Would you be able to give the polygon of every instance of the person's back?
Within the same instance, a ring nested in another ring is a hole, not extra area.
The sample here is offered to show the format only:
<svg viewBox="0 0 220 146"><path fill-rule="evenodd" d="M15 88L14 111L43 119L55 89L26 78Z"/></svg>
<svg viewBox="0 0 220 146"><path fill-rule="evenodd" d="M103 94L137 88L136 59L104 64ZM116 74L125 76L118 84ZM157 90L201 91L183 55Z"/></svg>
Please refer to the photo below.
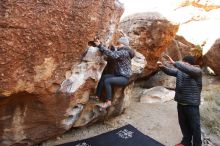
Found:
<svg viewBox="0 0 220 146"><path fill-rule="evenodd" d="M188 64L186 64L182 62L177 62L173 65L179 70L177 70L176 81L176 90L175 101L177 101L179 103L191 105L199 105L200 103L201 94L202 86L202 76L201 69L198 67Z"/></svg>
<svg viewBox="0 0 220 146"><path fill-rule="evenodd" d="M194 57L192 56L187 56L183 58L183 61L178 61L174 62L169 56L166 56L171 64L176 68L169 68L162 64L162 62L158 62L158 64L162 71L169 75L177 77L176 78L175 100L177 103L178 117L180 126L183 136L181 143L176 145L177 146L192 146L192 138L193 140L193 146L201 146L202 143L201 138L200 117L199 108L201 96L202 84L202 72L200 67L193 65L195 64Z"/></svg>
<svg viewBox="0 0 220 146"><path fill-rule="evenodd" d="M122 56L118 59L115 62L116 66L115 64L115 74L118 75L122 75L129 78L130 77L132 73L131 66L131 60L134 56L134 54L133 50L132 50L127 46L126 46L119 48L118 51L122 51L122 52L127 55Z"/></svg>

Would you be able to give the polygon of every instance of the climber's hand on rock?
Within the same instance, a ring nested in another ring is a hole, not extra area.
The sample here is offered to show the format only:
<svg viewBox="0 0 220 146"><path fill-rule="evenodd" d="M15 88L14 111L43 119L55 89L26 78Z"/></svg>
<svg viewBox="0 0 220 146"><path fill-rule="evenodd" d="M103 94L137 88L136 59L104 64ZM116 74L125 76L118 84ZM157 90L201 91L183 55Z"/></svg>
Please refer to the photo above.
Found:
<svg viewBox="0 0 220 146"><path fill-rule="evenodd" d="M100 40L97 38L95 38L94 41L95 45L98 46L101 44Z"/></svg>
<svg viewBox="0 0 220 146"><path fill-rule="evenodd" d="M173 60L169 55L165 54L163 57L168 60L168 63L173 64L175 63Z"/></svg>

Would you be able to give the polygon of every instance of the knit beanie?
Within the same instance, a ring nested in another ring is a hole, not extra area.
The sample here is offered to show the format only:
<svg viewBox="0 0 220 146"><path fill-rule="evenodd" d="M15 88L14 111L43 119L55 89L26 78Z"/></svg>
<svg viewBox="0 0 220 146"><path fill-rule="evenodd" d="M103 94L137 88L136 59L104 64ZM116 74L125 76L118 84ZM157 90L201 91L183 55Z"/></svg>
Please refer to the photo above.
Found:
<svg viewBox="0 0 220 146"><path fill-rule="evenodd" d="M183 61L188 63L192 65L195 65L195 58L193 56L189 55L187 57L186 55L183 59Z"/></svg>
<svg viewBox="0 0 220 146"><path fill-rule="evenodd" d="M129 46L129 42L128 38L124 37L120 37L122 38L119 38L118 42L126 46Z"/></svg>

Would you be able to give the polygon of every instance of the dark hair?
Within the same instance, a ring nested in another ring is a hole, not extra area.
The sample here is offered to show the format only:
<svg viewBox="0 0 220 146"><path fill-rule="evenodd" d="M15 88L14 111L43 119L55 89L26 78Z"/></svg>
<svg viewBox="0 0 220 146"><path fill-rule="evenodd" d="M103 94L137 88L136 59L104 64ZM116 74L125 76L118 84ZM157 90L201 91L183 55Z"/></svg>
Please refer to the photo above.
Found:
<svg viewBox="0 0 220 146"><path fill-rule="evenodd" d="M195 58L193 56L189 55L187 57L186 55L183 59L183 61L188 63L192 65L195 65Z"/></svg>
<svg viewBox="0 0 220 146"><path fill-rule="evenodd" d="M129 52L130 58L132 59L135 55L135 54L134 50L130 49Z"/></svg>

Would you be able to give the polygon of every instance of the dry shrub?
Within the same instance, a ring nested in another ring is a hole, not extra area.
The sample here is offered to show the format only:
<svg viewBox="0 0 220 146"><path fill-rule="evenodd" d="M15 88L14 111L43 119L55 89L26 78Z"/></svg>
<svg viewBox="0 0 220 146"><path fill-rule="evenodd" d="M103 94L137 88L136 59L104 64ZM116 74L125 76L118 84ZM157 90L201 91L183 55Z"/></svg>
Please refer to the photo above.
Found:
<svg viewBox="0 0 220 146"><path fill-rule="evenodd" d="M202 104L201 112L201 116L202 124L208 129L210 133L214 134L218 134L216 135L220 136L220 89L210 90L204 96L204 101L205 101L203 105Z"/></svg>

